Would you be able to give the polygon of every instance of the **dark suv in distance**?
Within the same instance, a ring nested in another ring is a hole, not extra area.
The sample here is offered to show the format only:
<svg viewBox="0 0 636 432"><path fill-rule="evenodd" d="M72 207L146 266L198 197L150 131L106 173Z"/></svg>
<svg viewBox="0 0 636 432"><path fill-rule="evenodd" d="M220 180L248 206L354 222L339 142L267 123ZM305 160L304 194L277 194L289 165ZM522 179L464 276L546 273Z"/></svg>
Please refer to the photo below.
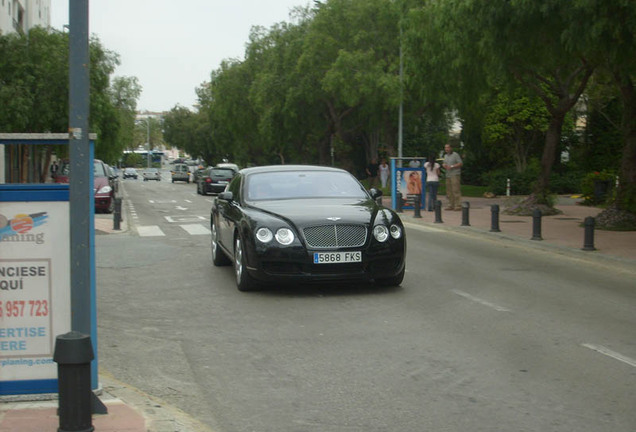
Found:
<svg viewBox="0 0 636 432"><path fill-rule="evenodd" d="M217 194L224 191L226 186L233 178L237 171L231 168L219 167L209 167L202 172L197 183L197 194L206 195L209 193Z"/></svg>

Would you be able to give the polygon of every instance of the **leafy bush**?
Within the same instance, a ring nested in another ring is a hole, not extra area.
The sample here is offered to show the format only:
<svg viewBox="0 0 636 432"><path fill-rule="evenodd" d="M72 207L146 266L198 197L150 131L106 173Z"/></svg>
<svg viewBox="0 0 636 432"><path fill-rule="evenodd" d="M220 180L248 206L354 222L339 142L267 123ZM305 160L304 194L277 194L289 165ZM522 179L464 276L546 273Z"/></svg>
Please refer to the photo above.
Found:
<svg viewBox="0 0 636 432"><path fill-rule="evenodd" d="M584 197L586 204L591 205L602 204L613 198L615 188L616 174L614 171L608 170L603 170L601 171L594 171L589 173L584 176L581 182L581 192Z"/></svg>
<svg viewBox="0 0 636 432"><path fill-rule="evenodd" d="M550 188L553 193L558 194L570 194L579 193L581 189L580 189L583 173L571 171L573 172L559 173L554 173L550 180Z"/></svg>
<svg viewBox="0 0 636 432"><path fill-rule="evenodd" d="M497 195L506 195L507 179L510 179L511 189L511 195L527 195L531 193L534 184L538 176L538 168L534 167L530 167L521 173L516 172L513 168L493 171L487 173L482 176L483 181L487 185L489 190Z"/></svg>

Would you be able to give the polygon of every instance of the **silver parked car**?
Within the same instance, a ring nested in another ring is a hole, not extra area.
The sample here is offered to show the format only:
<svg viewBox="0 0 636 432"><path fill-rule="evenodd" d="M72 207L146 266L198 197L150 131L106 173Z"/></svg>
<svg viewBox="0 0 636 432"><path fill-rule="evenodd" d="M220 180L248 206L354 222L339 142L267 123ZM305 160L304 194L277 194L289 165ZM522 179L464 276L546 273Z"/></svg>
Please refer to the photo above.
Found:
<svg viewBox="0 0 636 432"><path fill-rule="evenodd" d="M157 168L148 168L143 171L142 176L143 174L143 180L146 181L151 180L155 180L160 181L161 179L161 174Z"/></svg>

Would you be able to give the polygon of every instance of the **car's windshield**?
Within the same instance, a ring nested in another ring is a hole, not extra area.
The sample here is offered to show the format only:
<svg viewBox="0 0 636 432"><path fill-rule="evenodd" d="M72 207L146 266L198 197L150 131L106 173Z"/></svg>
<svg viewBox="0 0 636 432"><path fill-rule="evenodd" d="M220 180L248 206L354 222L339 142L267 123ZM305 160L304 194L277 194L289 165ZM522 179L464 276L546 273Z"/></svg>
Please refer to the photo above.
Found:
<svg viewBox="0 0 636 432"><path fill-rule="evenodd" d="M230 178L234 176L235 171L231 169L227 169L215 168L210 171L210 176L213 177L226 177Z"/></svg>
<svg viewBox="0 0 636 432"><path fill-rule="evenodd" d="M94 176L97 177L107 177L107 173L105 172L105 168L103 164L100 162L94 161Z"/></svg>
<svg viewBox="0 0 636 432"><path fill-rule="evenodd" d="M256 173L249 176L246 186L246 200L266 200L310 198L367 198L366 192L359 182L350 174L341 172L313 171L292 171L288 172L278 172Z"/></svg>

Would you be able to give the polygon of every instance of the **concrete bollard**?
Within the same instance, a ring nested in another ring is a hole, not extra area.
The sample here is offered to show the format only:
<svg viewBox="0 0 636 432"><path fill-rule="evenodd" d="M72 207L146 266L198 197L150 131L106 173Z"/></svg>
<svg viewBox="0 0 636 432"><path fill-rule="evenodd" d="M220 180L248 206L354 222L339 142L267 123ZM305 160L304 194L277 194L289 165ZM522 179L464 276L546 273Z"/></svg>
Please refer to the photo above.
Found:
<svg viewBox="0 0 636 432"><path fill-rule="evenodd" d="M441 215L442 210L442 202L439 200L438 199L435 203L434 209L435 211L435 219L434 223L443 223Z"/></svg>
<svg viewBox="0 0 636 432"><path fill-rule="evenodd" d="M421 208L420 210L421 202L421 194L420 196L419 194L414 196L413 200L414 214L413 218L421 218Z"/></svg>
<svg viewBox="0 0 636 432"><path fill-rule="evenodd" d="M544 240L542 239L541 230L541 223L542 213L540 209L534 209L533 214L533 234L531 240Z"/></svg>
<svg viewBox="0 0 636 432"><path fill-rule="evenodd" d="M113 229L116 230L120 230L121 228L120 224L123 219L121 215L122 213L122 198L115 198L115 208L113 214L113 224L114 222Z"/></svg>
<svg viewBox="0 0 636 432"><path fill-rule="evenodd" d="M469 218L470 204L469 202L462 202L461 206L462 208L462 219L461 226L470 226Z"/></svg>
<svg viewBox="0 0 636 432"><path fill-rule="evenodd" d="M499 205L495 204L491 206L491 227L490 232L501 232L499 226L499 212L500 210Z"/></svg>
<svg viewBox="0 0 636 432"><path fill-rule="evenodd" d="M596 250L594 243L594 239L595 219L592 217L586 217L584 221L584 226L585 230L584 233L584 244L582 250L587 251L592 251Z"/></svg>
<svg viewBox="0 0 636 432"><path fill-rule="evenodd" d="M59 425L58 432L93 432L92 417L91 362L94 357L90 336L74 331L56 337L53 360L58 364L58 376L59 398L58 405Z"/></svg>

